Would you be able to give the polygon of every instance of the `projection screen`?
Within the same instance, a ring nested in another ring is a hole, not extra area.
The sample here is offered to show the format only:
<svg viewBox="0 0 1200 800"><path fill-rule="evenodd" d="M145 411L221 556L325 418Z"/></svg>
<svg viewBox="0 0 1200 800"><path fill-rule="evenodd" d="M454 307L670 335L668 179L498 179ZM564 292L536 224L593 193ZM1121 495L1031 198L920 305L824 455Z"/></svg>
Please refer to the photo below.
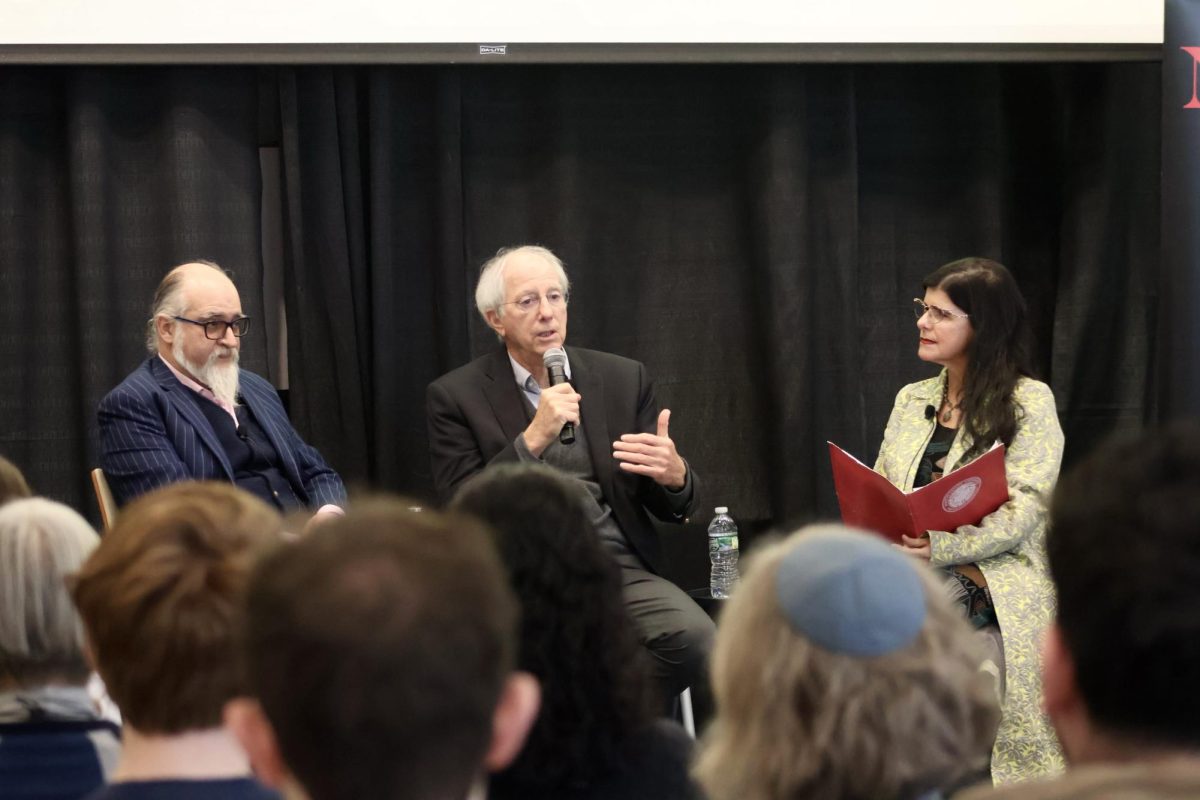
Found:
<svg viewBox="0 0 1200 800"><path fill-rule="evenodd" d="M763 0L453 0L416 3L373 0L188 0L0 0L0 63L159 63L163 62L316 63L424 62L428 63L830 61L1159 59L1163 32L1162 0L996 0L798 0L788 3Z"/></svg>

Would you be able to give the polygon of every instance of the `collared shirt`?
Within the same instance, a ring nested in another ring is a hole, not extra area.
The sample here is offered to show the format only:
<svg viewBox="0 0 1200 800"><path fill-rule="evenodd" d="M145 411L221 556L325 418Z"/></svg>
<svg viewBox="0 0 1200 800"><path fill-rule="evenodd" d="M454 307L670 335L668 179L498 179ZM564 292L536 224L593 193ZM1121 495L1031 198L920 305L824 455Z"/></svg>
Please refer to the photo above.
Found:
<svg viewBox="0 0 1200 800"><path fill-rule="evenodd" d="M531 372L516 361L509 352L508 356L512 366L515 380L535 409L539 406L540 401L541 387L533 377ZM569 358L564 356L564 372L569 382L572 376Z"/></svg>
<svg viewBox="0 0 1200 800"><path fill-rule="evenodd" d="M217 405L227 413L233 419L235 427L240 427L235 406L221 400L208 388L183 373L160 354L160 360L169 368L172 373L184 386Z"/></svg>

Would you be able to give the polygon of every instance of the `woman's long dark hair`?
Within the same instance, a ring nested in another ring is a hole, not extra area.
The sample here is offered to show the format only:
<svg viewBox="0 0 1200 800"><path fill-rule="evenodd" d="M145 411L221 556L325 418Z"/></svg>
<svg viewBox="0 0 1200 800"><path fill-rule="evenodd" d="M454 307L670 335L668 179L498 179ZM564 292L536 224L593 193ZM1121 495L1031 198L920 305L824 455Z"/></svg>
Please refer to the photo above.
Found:
<svg viewBox="0 0 1200 800"><path fill-rule="evenodd" d="M578 493L585 490L544 467L506 465L491 468L465 485L453 502L457 509L476 515L490 526L522 608L518 662L520 668L534 674L542 684L542 709L519 757L509 768L491 778L490 798L567 798L609 771L630 734L651 723L653 716L646 656L637 639L622 598L619 568L603 549Z"/></svg>
<svg viewBox="0 0 1200 800"><path fill-rule="evenodd" d="M1010 447L1015 436L1020 411L1012 395L1021 376L1031 377L1030 339L1026 304L1011 274L1002 264L985 258L969 257L946 264L924 278L923 289L940 289L948 295L955 305L968 314L973 335L967 351L968 361L960 407L964 424L974 443L966 455L983 453L997 440Z"/></svg>

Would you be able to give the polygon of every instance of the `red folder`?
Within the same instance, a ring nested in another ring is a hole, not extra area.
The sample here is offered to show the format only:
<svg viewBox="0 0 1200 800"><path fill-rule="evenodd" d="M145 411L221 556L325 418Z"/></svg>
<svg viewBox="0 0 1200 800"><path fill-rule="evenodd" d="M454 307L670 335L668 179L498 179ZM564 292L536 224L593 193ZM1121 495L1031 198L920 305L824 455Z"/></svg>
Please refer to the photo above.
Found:
<svg viewBox="0 0 1200 800"><path fill-rule="evenodd" d="M885 478L829 441L829 447L835 487L844 523L876 532L898 543L902 534L917 538L929 530L952 531L963 525L974 525L1009 499L1004 462L1005 447L998 444L981 457L925 486L905 494Z"/></svg>

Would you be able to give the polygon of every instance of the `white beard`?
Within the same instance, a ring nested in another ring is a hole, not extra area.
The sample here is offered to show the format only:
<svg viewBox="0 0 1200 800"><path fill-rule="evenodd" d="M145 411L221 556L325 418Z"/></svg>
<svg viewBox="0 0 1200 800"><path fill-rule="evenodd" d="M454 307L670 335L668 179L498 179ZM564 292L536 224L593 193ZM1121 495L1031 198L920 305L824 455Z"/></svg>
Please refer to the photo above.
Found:
<svg viewBox="0 0 1200 800"><path fill-rule="evenodd" d="M172 354L176 361L201 383L207 386L221 403L235 407L238 392L240 369L238 365L240 355L238 350L232 349L232 359L220 359L219 356L227 349L222 344L216 347L203 365L196 364L186 357L183 350L182 337L176 337L172 345Z"/></svg>

